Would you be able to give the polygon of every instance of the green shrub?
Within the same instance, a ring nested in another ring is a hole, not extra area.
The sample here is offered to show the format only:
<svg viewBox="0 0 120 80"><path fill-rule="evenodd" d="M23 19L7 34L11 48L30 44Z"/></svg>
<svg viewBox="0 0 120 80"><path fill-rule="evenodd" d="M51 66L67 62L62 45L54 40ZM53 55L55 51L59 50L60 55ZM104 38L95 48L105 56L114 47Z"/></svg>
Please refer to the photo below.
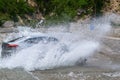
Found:
<svg viewBox="0 0 120 80"><path fill-rule="evenodd" d="M24 1L26 0L0 0L0 13L3 14L3 13L8 15L10 16L6 16L12 19L16 19L16 15L18 15L23 16L23 15L34 11L34 9L27 4L28 3ZM3 16L0 16L0 20L1 18Z"/></svg>
<svg viewBox="0 0 120 80"><path fill-rule="evenodd" d="M54 23L55 24L67 22L72 21L77 14L77 10L80 9L85 9L83 10L87 11L86 9L89 5L89 0L36 0L37 4L38 2L39 8L42 13L46 18L47 19L47 23L50 24ZM90 11L89 12L90 14Z"/></svg>
<svg viewBox="0 0 120 80"><path fill-rule="evenodd" d="M85 8L83 7L89 4L88 3L87 0L36 0L39 5L40 10L40 12L41 10L44 15L48 15L53 12L54 13L56 14L53 16L57 15L58 16L62 16L64 14L69 15L67 16L74 17L76 15L77 11L77 9Z"/></svg>
<svg viewBox="0 0 120 80"><path fill-rule="evenodd" d="M36 7L32 7L28 4L27 0L0 0L0 20L6 20L11 19L15 21L19 20L18 19L17 17L18 15L22 17L23 19L25 14L30 14L38 11L37 10L39 10L46 19L47 21L48 19L47 23L51 23L55 22L55 24L60 23L58 22L62 23L71 21L77 16L78 10L84 10L84 13L81 15L79 16L81 17L85 15L86 15L90 14L89 15L93 14L91 15L96 15L100 13L101 13L101 9L103 8L105 1L106 0L33 0L35 1L37 5L36 9L34 8Z"/></svg>

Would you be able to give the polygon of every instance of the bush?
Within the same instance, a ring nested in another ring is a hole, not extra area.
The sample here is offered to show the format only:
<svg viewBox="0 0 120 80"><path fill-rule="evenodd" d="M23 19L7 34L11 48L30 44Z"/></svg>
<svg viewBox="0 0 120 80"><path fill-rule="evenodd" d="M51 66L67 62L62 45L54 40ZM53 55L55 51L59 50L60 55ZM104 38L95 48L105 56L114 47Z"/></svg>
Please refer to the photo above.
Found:
<svg viewBox="0 0 120 80"><path fill-rule="evenodd" d="M8 18L15 20L17 17L17 15L24 16L22 15L26 14L30 12L33 12L35 10L33 8L28 5L25 1L26 0L0 0L0 10L1 12L0 13L3 14L10 15L6 17L10 17ZM0 20L1 18L3 16L0 16Z"/></svg>
<svg viewBox="0 0 120 80"><path fill-rule="evenodd" d="M82 17L85 15L89 15L87 14L91 15L91 14L96 16L96 15L100 13L102 8L103 8L105 1L106 0L33 0L35 1L37 5L36 10L35 7L31 7L28 3L27 0L0 0L0 20L6 20L11 19L15 21L17 21L18 20L17 15L21 16L23 18L25 14L30 14L34 12L37 12L38 9L42 14L48 21L46 22L51 23L55 22L55 24L60 23L58 22L63 23L66 21L66 22L73 21L73 20L77 15L78 11L83 10L84 10L84 13L81 13L83 14L79 16Z"/></svg>
<svg viewBox="0 0 120 80"><path fill-rule="evenodd" d="M53 17L54 16L62 16L64 14L68 15L66 16L74 17L77 13L77 9L79 9L84 8L87 4L88 6L88 4L87 0L36 0L39 5L40 11L43 11L41 12L45 15L51 15L49 14L54 13Z"/></svg>
<svg viewBox="0 0 120 80"><path fill-rule="evenodd" d="M52 23L56 24L61 23L72 21L74 20L75 16L77 16L77 10L80 9L85 9L83 10L88 11L86 10L89 5L89 0L36 0L37 4L38 2L39 8L42 13L46 18L47 20L47 24L52 24Z"/></svg>
<svg viewBox="0 0 120 80"><path fill-rule="evenodd" d="M58 19L61 20L61 17L63 21L65 19L63 15L66 15L67 17L71 17L65 20L71 19L69 21L73 20L73 19L77 14L78 10L84 10L84 11L83 15L79 15L82 17L84 15L88 15L86 14L92 15L90 14L95 15L96 15L100 13L102 8L103 8L104 2L106 1L102 0L36 0L37 4L38 3L40 11L42 12L45 17L47 14L47 19L50 19L50 21L52 16L53 18L52 17L52 21L54 17L54 19Z"/></svg>

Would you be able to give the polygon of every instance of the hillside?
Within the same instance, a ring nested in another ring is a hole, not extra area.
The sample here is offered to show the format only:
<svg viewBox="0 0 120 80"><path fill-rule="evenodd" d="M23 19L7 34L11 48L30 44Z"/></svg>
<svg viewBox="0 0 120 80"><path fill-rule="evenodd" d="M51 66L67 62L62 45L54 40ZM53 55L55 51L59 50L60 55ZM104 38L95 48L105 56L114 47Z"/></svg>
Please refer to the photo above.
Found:
<svg viewBox="0 0 120 80"><path fill-rule="evenodd" d="M120 14L120 1L118 0L78 0L80 1L74 0L66 0L68 1L60 0L0 0L0 25L7 21L13 21L18 23L16 24L23 25L29 25L34 26L34 24L38 22L42 19L44 19L46 20L46 24L50 25L53 24L65 23L68 22L75 21L82 18L83 19L89 17L96 17L106 13L111 13Z"/></svg>

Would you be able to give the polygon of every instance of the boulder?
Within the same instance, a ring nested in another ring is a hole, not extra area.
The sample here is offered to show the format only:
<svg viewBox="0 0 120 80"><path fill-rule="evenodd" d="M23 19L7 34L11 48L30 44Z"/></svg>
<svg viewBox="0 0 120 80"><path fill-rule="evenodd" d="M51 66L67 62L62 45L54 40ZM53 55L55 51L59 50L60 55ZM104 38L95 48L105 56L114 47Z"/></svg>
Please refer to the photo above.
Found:
<svg viewBox="0 0 120 80"><path fill-rule="evenodd" d="M35 75L33 75L29 72L27 72L21 69L0 69L0 80L39 80L33 76Z"/></svg>
<svg viewBox="0 0 120 80"><path fill-rule="evenodd" d="M2 26L5 28L9 28L14 27L14 22L12 21L6 21Z"/></svg>

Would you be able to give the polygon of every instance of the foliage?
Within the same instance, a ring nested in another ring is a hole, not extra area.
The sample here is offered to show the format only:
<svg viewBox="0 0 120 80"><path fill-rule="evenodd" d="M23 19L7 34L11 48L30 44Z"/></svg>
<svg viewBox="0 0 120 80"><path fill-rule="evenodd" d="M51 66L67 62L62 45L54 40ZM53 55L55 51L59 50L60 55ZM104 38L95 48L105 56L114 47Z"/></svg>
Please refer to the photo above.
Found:
<svg viewBox="0 0 120 80"><path fill-rule="evenodd" d="M36 0L37 2L40 6L39 5L40 11L43 11L41 12L45 15L50 15L50 16L52 15L49 14L54 13L54 15L51 16L56 16L56 17L59 16L63 16L63 14L67 14L65 15L69 16L73 18L76 14L77 13L77 9L79 9L84 8L87 4L88 6L87 0Z"/></svg>
<svg viewBox="0 0 120 80"><path fill-rule="evenodd" d="M12 19L16 19L17 15L24 16L22 15L26 14L30 12L33 12L33 8L28 5L25 1L26 0L0 0L0 12L1 14L5 14L10 15L8 17ZM2 17L1 15L0 18Z"/></svg>
<svg viewBox="0 0 120 80"><path fill-rule="evenodd" d="M38 7L33 7L29 5L27 1L29 0L0 0L0 23L1 23L5 20L13 19L11 20L17 21L17 15L21 16L23 18L25 14L30 14L38 11L36 10L39 10L42 14L48 21L48 23L53 23L53 22L57 23L59 22L64 23L66 21L70 21L74 19L77 15L78 11L84 10L84 11L80 17L84 16L85 15L89 15L87 14L92 15L90 14L95 15L96 15L101 12L102 7L103 8L105 1L106 0L33 0L36 2L37 6Z"/></svg>
<svg viewBox="0 0 120 80"><path fill-rule="evenodd" d="M88 14L91 15L89 14L95 15L99 14L101 11L101 10L103 7L105 1L103 0L36 0L37 4L38 3L40 11L44 14L43 15L47 17L47 19L50 19L50 21L52 16L52 20L57 19L61 20L61 17L63 21L65 19L66 20L70 19L69 21L73 20L73 19L77 14L78 10L84 10L84 12L82 16L81 14L81 17ZM65 15L67 15L68 18L69 17L71 17L66 19L63 17L66 17L66 16L62 16Z"/></svg>

